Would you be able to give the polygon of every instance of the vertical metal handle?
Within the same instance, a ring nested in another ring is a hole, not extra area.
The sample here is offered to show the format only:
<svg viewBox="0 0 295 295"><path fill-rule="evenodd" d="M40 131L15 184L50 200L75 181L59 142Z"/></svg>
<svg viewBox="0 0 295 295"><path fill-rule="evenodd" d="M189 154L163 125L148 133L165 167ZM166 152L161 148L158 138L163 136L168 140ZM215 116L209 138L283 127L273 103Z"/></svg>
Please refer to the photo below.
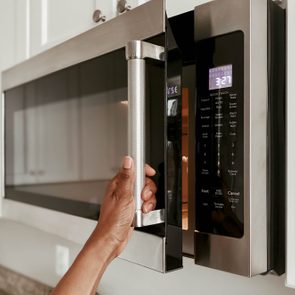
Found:
<svg viewBox="0 0 295 295"><path fill-rule="evenodd" d="M140 227L141 221L142 205L141 192L145 183L145 175L144 171L145 157L145 60L137 58L128 60L128 149L129 155L133 158L136 172L135 177L134 197L135 199L135 224Z"/></svg>
<svg viewBox="0 0 295 295"><path fill-rule="evenodd" d="M128 153L133 158L135 167L135 185L134 189L135 211L134 227L140 227L164 222L164 210L155 210L149 213L142 213L142 206L143 202L141 198L141 193L145 183L145 149L146 145L145 138L145 58L149 57L150 58L161 60L163 59L162 53L164 52L164 48L153 44L135 40L130 42L126 46L126 58L128 62Z"/></svg>

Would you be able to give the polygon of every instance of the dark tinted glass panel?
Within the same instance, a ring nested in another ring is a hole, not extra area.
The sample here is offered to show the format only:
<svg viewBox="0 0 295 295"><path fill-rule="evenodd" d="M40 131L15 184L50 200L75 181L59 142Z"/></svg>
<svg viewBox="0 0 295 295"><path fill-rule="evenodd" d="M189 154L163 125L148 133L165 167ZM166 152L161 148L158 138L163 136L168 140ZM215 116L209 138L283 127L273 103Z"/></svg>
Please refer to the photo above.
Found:
<svg viewBox="0 0 295 295"><path fill-rule="evenodd" d="M117 173L123 156L127 153L127 117L128 113L127 86L127 63L125 59L125 53L123 49L60 71L5 92L5 134L6 138L5 155L5 173L6 183L5 194L7 198L93 219L97 219L106 186L111 178ZM147 148L147 161L159 172L155 179L159 188L159 195L158 207L165 207L163 185L159 183L165 179L160 172L164 162L164 118L163 114L164 106L164 63L159 64L147 63L147 142L151 143Z"/></svg>
<svg viewBox="0 0 295 295"><path fill-rule="evenodd" d="M244 211L243 196L244 192L243 187L244 163L243 165L244 125L243 119L244 115L244 37L242 31L208 39L197 43L197 98L196 131L197 146L196 155L196 223L198 231L237 237L243 237L243 225Z"/></svg>

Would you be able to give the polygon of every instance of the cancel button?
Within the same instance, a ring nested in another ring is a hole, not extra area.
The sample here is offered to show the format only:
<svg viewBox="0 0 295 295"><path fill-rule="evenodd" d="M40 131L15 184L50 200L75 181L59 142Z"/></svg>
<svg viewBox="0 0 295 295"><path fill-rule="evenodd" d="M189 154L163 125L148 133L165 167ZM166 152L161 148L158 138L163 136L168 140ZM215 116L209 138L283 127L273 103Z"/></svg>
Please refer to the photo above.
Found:
<svg viewBox="0 0 295 295"><path fill-rule="evenodd" d="M228 196L236 197L240 197L240 192L228 191Z"/></svg>

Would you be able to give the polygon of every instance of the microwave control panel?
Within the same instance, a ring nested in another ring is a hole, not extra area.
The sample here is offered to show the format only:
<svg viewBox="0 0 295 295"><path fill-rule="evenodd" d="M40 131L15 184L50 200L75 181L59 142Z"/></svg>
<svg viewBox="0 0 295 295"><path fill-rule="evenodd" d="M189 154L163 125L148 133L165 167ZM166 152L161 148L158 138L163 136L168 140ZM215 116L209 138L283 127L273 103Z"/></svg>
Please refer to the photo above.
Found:
<svg viewBox="0 0 295 295"><path fill-rule="evenodd" d="M211 38L197 42L196 47L197 78L196 117L196 230L201 232L240 238L244 235L244 129L244 34L240 30L232 33Z"/></svg>

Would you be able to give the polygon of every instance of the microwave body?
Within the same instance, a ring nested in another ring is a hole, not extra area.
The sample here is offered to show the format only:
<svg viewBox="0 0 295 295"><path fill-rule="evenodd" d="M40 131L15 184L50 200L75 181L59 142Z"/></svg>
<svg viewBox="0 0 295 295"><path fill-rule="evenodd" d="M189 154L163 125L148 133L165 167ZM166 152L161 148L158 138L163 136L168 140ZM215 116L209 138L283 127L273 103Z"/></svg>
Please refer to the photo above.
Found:
<svg viewBox="0 0 295 295"><path fill-rule="evenodd" d="M152 0L141 6L32 58L3 73L2 124L3 200L2 216L61 235L66 238L83 243L95 225L106 184L115 174L124 155L131 152L141 173L136 181L142 185L144 178L142 167L146 161L156 169L157 209L149 216L142 215L139 206L136 221L139 225L121 258L164 273L182 267L182 253L194 256L197 264L247 276L272 271L283 273L283 247L284 233L283 220L284 188L282 181L284 170L284 103L282 94L284 89L284 62L277 58L282 52L274 45L277 38L284 42L284 10L271 1L239 0L219 0L198 6L198 1L191 1L190 12L170 17L168 4L161 0Z"/></svg>

